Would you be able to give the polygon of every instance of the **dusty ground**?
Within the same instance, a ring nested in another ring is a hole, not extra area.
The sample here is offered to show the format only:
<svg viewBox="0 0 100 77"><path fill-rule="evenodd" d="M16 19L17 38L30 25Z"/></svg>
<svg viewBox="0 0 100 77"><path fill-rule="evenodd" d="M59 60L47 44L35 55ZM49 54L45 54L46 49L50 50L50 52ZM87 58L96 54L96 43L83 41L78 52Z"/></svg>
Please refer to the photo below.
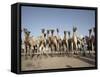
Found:
<svg viewBox="0 0 100 77"><path fill-rule="evenodd" d="M95 58L91 58L82 56L75 56L75 55L70 57L68 56L56 56L50 57L52 56L47 56L41 55L43 56L39 56L37 59L37 56L35 56L32 58L28 57L28 59L25 59L24 55L23 57L22 55L21 62L21 68L23 71L26 70L36 70L47 69L51 69L64 68L68 68L83 67L94 67L95 65Z"/></svg>

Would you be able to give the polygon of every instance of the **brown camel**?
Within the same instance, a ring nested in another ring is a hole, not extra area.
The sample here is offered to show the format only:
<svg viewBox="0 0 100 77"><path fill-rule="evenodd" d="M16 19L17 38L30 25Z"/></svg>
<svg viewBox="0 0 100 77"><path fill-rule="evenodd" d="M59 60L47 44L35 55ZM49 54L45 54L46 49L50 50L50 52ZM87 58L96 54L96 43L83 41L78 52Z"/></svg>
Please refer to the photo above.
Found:
<svg viewBox="0 0 100 77"><path fill-rule="evenodd" d="M68 50L70 54L71 55L72 55L73 49L73 39L70 35L72 34L70 33L72 32L68 31Z"/></svg>
<svg viewBox="0 0 100 77"><path fill-rule="evenodd" d="M64 37L62 41L63 49L63 51L66 51L67 53L68 49L68 40L67 35L67 31L64 31Z"/></svg>
<svg viewBox="0 0 100 77"><path fill-rule="evenodd" d="M57 28L56 30L57 34L57 36L56 34L58 46L57 47L57 51L60 51L61 53L62 45L62 41L60 36L59 35L59 29Z"/></svg>
<svg viewBox="0 0 100 77"><path fill-rule="evenodd" d="M25 49L25 53L26 59L28 55L33 56L33 55L35 52L36 51L37 52L36 48L37 46L37 42L33 36L31 38L30 35L30 31L29 31L25 28L23 29L24 33L24 39Z"/></svg>
<svg viewBox="0 0 100 77"><path fill-rule="evenodd" d="M94 51L95 48L94 48L95 47L95 35L94 36L92 35L92 30L94 33L95 34L95 29L89 29L89 38L88 39L90 39L88 40L88 49L89 49L89 54L91 55L92 54L91 51ZM93 30L94 30L94 31Z"/></svg>
<svg viewBox="0 0 100 77"><path fill-rule="evenodd" d="M29 41L30 39L29 39L29 36L30 36L30 31L27 30L26 28L23 29L24 32L25 55L27 57L28 54L28 51L29 51L29 53L30 53L31 45ZM29 54L30 55L30 54Z"/></svg>
<svg viewBox="0 0 100 77"><path fill-rule="evenodd" d="M46 45L46 38L45 29L42 29L41 32L42 33L41 37L39 41L39 46L40 52L45 51Z"/></svg>
<svg viewBox="0 0 100 77"><path fill-rule="evenodd" d="M51 51L55 50L56 52L57 48L57 38L58 37L54 36L54 30L52 29L53 30L49 30L51 31L50 42ZM53 48L54 48L54 49L53 50Z"/></svg>

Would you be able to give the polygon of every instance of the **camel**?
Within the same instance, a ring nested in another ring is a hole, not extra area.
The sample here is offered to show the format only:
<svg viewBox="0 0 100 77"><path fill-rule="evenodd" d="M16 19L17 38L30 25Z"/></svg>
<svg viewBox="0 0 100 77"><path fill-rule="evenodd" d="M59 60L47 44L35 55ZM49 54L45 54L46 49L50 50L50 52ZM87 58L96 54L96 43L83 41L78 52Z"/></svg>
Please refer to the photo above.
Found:
<svg viewBox="0 0 100 77"><path fill-rule="evenodd" d="M24 33L24 38L25 50L25 55L27 58L28 52L28 50L30 54L31 45L29 41L30 39L29 38L30 34L30 30L29 32L26 28L23 29Z"/></svg>
<svg viewBox="0 0 100 77"><path fill-rule="evenodd" d="M50 30L47 30L47 35L46 44L49 52L50 50Z"/></svg>
<svg viewBox="0 0 100 77"><path fill-rule="evenodd" d="M89 53L91 56L92 46L92 42L91 37L92 29L89 29L89 40L88 45L89 49Z"/></svg>
<svg viewBox="0 0 100 77"><path fill-rule="evenodd" d="M42 33L41 37L39 41L39 51L42 53L44 53L46 46L46 38L45 29L42 29L41 32Z"/></svg>
<svg viewBox="0 0 100 77"><path fill-rule="evenodd" d="M30 41L29 41L31 45L31 55L29 55L33 57L35 54L36 52L37 54L39 50L38 49L38 42L37 38L36 38L32 36L31 38L30 36Z"/></svg>
<svg viewBox="0 0 100 77"><path fill-rule="evenodd" d="M77 37L76 30L77 32L77 27L73 27L73 31L72 42L72 49L73 47L72 52L73 50L75 55L77 52Z"/></svg>
<svg viewBox="0 0 100 77"><path fill-rule="evenodd" d="M69 45L68 50L71 51L72 47L71 46L72 40L70 36L70 31L68 31L68 47Z"/></svg>
<svg viewBox="0 0 100 77"><path fill-rule="evenodd" d="M49 39L50 43L51 51L55 51L54 50L56 51L57 49L57 45L58 47L57 42L57 38L58 37L54 36L54 30L53 29L49 30L51 31L51 35Z"/></svg>
<svg viewBox="0 0 100 77"><path fill-rule="evenodd" d="M94 26L93 31L94 35L93 40L94 52L96 49L96 47L95 44L96 46L95 41L95 36L96 28Z"/></svg>
<svg viewBox="0 0 100 77"><path fill-rule="evenodd" d="M21 42L21 52L23 56L24 54L25 48L24 39L22 39Z"/></svg>
<svg viewBox="0 0 100 77"><path fill-rule="evenodd" d="M73 27L73 31L72 42L72 49L73 47L72 51L74 51L74 54L78 54L79 52L79 50L80 52L84 44L83 39L77 36L77 27Z"/></svg>
<svg viewBox="0 0 100 77"><path fill-rule="evenodd" d="M83 54L84 57L87 49L87 47L86 38L84 37L77 37L77 53L79 54ZM82 52L81 53L81 51L82 51Z"/></svg>
<svg viewBox="0 0 100 77"><path fill-rule="evenodd" d="M68 40L67 35L67 31L64 31L64 37L62 41L63 48L63 52L64 51L68 53Z"/></svg>
<svg viewBox="0 0 100 77"><path fill-rule="evenodd" d="M77 37L77 50L81 51L82 49L84 38Z"/></svg>
<svg viewBox="0 0 100 77"><path fill-rule="evenodd" d="M73 39L70 35L72 34L70 33L72 32L68 31L68 50L70 54L71 55L72 55L73 49Z"/></svg>
<svg viewBox="0 0 100 77"><path fill-rule="evenodd" d="M46 40L46 49L48 53L49 51L48 55L52 56L51 51L50 53L51 47L51 37L49 28L46 32L47 37Z"/></svg>
<svg viewBox="0 0 100 77"><path fill-rule="evenodd" d="M59 34L59 29L58 28L56 29L57 35L56 34L57 39L57 43L58 43L57 47L57 51L60 52L61 52L62 48L62 40Z"/></svg>
<svg viewBox="0 0 100 77"><path fill-rule="evenodd" d="M82 50L83 52L83 56L86 56L87 44L86 39L87 38L83 37L81 43Z"/></svg>
<svg viewBox="0 0 100 77"><path fill-rule="evenodd" d="M37 42L33 36L31 38L30 35L30 31L29 31L25 28L23 29L24 33L24 41L25 49L25 53L26 59L29 53L30 56L34 56L31 54L34 54L35 50L37 52L36 48L37 46Z"/></svg>
<svg viewBox="0 0 100 77"><path fill-rule="evenodd" d="M94 35L95 33L95 29L90 29L89 30L89 36L88 40L89 38L88 43L88 48L90 56L91 54L91 50L92 52L95 48L94 49L95 43L94 45L95 41L95 34L93 37L92 32L94 30Z"/></svg>

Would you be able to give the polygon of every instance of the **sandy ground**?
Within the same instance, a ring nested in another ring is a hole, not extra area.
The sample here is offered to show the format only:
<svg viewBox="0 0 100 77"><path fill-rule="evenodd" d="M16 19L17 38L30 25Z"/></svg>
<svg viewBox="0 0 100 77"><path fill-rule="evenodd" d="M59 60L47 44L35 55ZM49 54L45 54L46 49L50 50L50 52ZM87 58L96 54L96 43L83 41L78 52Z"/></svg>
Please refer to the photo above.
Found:
<svg viewBox="0 0 100 77"><path fill-rule="evenodd" d="M24 55L23 57L22 55L21 62L21 68L23 71L26 70L37 70L50 69L65 68L69 68L84 67L94 67L95 65L95 58L91 58L80 56L70 56L72 57L66 56L56 56L50 57L52 56L46 56L42 55L43 56L39 56L37 59L37 56L35 56L32 58L28 57L28 59L25 59Z"/></svg>

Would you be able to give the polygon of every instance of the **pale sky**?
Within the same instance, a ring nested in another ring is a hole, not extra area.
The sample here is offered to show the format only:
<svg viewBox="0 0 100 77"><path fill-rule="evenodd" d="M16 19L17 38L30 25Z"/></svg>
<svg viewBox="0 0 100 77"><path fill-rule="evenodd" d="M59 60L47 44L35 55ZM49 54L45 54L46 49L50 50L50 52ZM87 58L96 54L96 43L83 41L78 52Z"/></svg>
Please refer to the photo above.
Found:
<svg viewBox="0 0 100 77"><path fill-rule="evenodd" d="M55 29L55 31L57 27L59 29L59 33L62 37L63 36L63 32L64 30L69 31L71 31L71 36L72 34L72 30L73 26L76 26L78 30L77 31L79 35L84 35L82 36L88 35L88 29L89 29L95 26L95 11L93 10L87 10L71 9L67 9L51 8L35 7L29 6L31 7L27 6L22 6L21 15L21 20L22 18L21 22L22 28L26 28L31 32L31 36L35 36L36 37L40 35L41 34L41 30L42 28L49 29Z"/></svg>

